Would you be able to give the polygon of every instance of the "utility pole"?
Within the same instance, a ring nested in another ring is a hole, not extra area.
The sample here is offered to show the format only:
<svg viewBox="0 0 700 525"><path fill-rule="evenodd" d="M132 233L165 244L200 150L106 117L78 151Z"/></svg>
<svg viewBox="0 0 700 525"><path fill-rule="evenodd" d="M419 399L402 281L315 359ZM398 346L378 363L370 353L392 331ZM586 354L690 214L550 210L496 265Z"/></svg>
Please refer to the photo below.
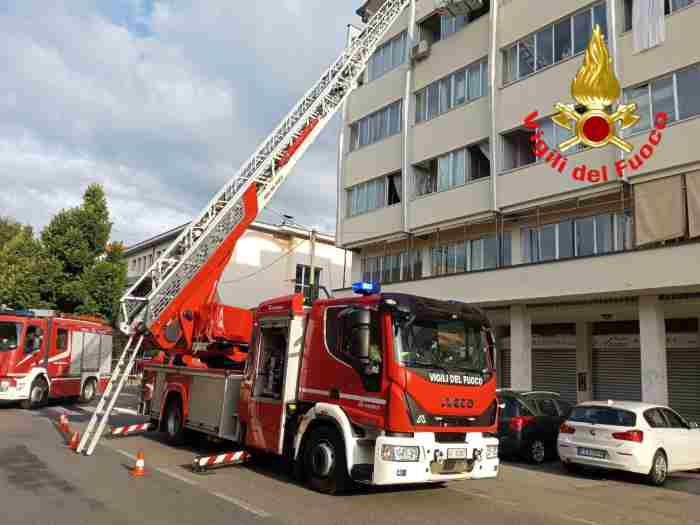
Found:
<svg viewBox="0 0 700 525"><path fill-rule="evenodd" d="M317 233L315 229L312 229L310 232L310 276L309 284L310 290L310 296L312 300L316 298L315 295L315 285L318 283L315 283L315 259L316 237Z"/></svg>

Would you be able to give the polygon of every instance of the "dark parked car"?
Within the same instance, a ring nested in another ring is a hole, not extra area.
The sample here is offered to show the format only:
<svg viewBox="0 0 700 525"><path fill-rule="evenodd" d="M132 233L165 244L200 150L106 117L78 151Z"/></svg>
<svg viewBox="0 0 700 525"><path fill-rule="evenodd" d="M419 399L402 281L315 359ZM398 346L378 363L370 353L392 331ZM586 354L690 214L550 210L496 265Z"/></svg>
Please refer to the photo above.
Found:
<svg viewBox="0 0 700 525"><path fill-rule="evenodd" d="M556 445L560 425L572 409L571 405L560 398L559 394L551 392L521 391L499 389L497 393L500 409L498 432L500 454L504 456L519 456L534 463L543 463L546 459L556 457Z"/></svg>

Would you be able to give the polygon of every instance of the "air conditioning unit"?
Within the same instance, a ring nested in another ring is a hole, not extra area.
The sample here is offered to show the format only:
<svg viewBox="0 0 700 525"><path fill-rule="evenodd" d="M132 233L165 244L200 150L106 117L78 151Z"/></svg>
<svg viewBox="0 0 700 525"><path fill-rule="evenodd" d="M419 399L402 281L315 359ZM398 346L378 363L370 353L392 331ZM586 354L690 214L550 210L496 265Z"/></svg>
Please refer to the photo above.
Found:
<svg viewBox="0 0 700 525"><path fill-rule="evenodd" d="M417 61L423 60L429 56L431 47L429 41L425 40L421 40L418 44L414 45L411 50L411 56L412 60Z"/></svg>
<svg viewBox="0 0 700 525"><path fill-rule="evenodd" d="M468 15L473 11L481 10L485 4L484 0L437 0L438 9L448 12L452 16L464 16Z"/></svg>

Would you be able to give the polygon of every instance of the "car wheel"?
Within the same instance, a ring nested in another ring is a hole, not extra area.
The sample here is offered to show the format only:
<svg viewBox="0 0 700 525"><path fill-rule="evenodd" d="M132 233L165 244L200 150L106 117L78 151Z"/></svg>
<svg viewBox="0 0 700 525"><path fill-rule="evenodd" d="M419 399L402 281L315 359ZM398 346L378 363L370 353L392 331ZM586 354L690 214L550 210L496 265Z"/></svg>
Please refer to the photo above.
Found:
<svg viewBox="0 0 700 525"><path fill-rule="evenodd" d="M527 446L527 457L530 462L537 464L541 464L545 461L547 454L547 448L545 442L541 440L531 440Z"/></svg>
<svg viewBox="0 0 700 525"><path fill-rule="evenodd" d="M667 458L664 452L660 450L658 450L653 457L652 466L648 475L647 476L647 481L654 486L662 486L666 481L668 473L668 465Z"/></svg>
<svg viewBox="0 0 700 525"><path fill-rule="evenodd" d="M34 410L44 405L48 402L49 390L49 386L45 379L41 378L37 378L31 385L28 399L22 400L20 403L21 408L28 410Z"/></svg>
<svg viewBox="0 0 700 525"><path fill-rule="evenodd" d="M350 479L348 474L344 443L341 436L334 428L323 426L313 430L306 443L303 450L303 457L304 475L310 487L319 492L327 494L340 494L350 487Z"/></svg>
<svg viewBox="0 0 700 525"><path fill-rule="evenodd" d="M175 446L180 446L184 444L185 440L185 431L183 419L182 403L178 400L173 400L168 403L165 413L164 420L164 428L166 435L166 439L169 444Z"/></svg>
<svg viewBox="0 0 700 525"><path fill-rule="evenodd" d="M88 379L84 384L81 394L79 398L79 404L89 404L95 397L97 390L96 382L95 379Z"/></svg>

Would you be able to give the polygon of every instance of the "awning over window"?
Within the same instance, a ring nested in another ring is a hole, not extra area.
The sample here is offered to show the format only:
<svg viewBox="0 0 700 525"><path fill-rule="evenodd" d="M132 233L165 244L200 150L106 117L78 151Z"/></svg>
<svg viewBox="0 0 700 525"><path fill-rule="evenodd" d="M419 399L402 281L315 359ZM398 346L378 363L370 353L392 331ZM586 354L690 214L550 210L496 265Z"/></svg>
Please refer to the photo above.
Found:
<svg viewBox="0 0 700 525"><path fill-rule="evenodd" d="M700 171L697 171L686 174L687 200L688 205L689 227L689 233L690 237L700 237Z"/></svg>
<svg viewBox="0 0 700 525"><path fill-rule="evenodd" d="M684 236L685 232L685 205L683 201L682 176L674 176L639 184L634 186L635 204L636 242L637 246L668 240Z"/></svg>

